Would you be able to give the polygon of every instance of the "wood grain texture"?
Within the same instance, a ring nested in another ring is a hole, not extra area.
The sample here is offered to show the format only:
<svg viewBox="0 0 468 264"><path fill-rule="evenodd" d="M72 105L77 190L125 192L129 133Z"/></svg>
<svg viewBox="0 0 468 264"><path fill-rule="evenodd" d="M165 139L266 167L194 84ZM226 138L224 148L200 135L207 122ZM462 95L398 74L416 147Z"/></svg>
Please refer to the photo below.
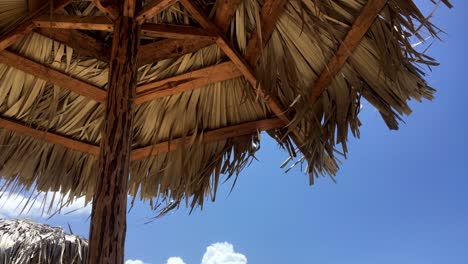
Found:
<svg viewBox="0 0 468 264"><path fill-rule="evenodd" d="M283 126L283 122L277 118L269 119L249 122L208 131L201 134L202 139L195 142L194 144L203 144L249 135L257 132L258 131L270 130L280 128ZM188 137L174 139L170 141L163 142L149 146L132 150L131 160L140 160L149 157L173 151L177 149L191 146L192 136L186 136Z"/></svg>
<svg viewBox="0 0 468 264"><path fill-rule="evenodd" d="M89 98L101 103L104 103L106 98L106 92L103 90L95 86L74 78L66 74L41 64L21 56L9 51L4 50L0 52L0 63L13 67L19 70L54 84L60 87Z"/></svg>
<svg viewBox="0 0 468 264"><path fill-rule="evenodd" d="M260 17L261 35L259 33L257 27L253 31L247 45L245 58L248 62L250 66L255 67L257 64L262 54L264 48L268 42L274 30L279 17L284 10L284 7L288 0L266 0L263 5L261 11Z"/></svg>
<svg viewBox="0 0 468 264"><path fill-rule="evenodd" d="M145 84L137 87L137 93L136 104L141 104L152 100L201 88L206 86L206 85L236 78L242 76L242 74L232 62L226 62L179 75L165 79Z"/></svg>
<svg viewBox="0 0 468 264"><path fill-rule="evenodd" d="M72 139L71 138L54 133L30 127L16 121L4 118L0 118L0 127L17 133L23 135L35 138L53 144L62 146L68 149L85 153L96 156L100 155L99 154L99 147L91 144Z"/></svg>
<svg viewBox="0 0 468 264"><path fill-rule="evenodd" d="M234 16L236 12L237 8L242 1L243 0L218 0L217 5L216 13L214 19L214 24L222 31L220 32L226 33L228 29L232 19Z"/></svg>
<svg viewBox="0 0 468 264"><path fill-rule="evenodd" d="M114 4L112 0L92 0L93 4L95 5L97 9L105 15L112 20L114 20L118 18L119 12L118 7Z"/></svg>
<svg viewBox="0 0 468 264"><path fill-rule="evenodd" d="M51 10L51 6L49 2L48 2L33 13L28 16L24 21L20 23L14 28L4 35L0 36L0 50L4 50L12 44L19 40L28 33L32 31L35 26L33 22L34 19L46 14L48 14ZM71 2L71 0L55 0L53 6L53 12L60 10Z"/></svg>
<svg viewBox="0 0 468 264"><path fill-rule="evenodd" d="M108 31L113 31L113 25L111 21L107 18L102 16L84 16L86 17L77 16L55 15L52 17L45 15L33 19L34 26L41 28L50 28L73 29L87 30Z"/></svg>
<svg viewBox="0 0 468 264"><path fill-rule="evenodd" d="M177 25L163 24L155 24L150 23L142 25L142 36L155 37L177 39L195 39L205 38L210 39L213 41L215 40L216 36L212 34L201 28L190 26Z"/></svg>
<svg viewBox="0 0 468 264"><path fill-rule="evenodd" d="M351 55L371 26L383 8L384 8L388 0L369 0L364 7L360 15L358 16L336 52L319 76L312 89L312 92L310 98L310 103L314 104L320 97L332 80L338 73Z"/></svg>
<svg viewBox="0 0 468 264"><path fill-rule="evenodd" d="M152 43L143 45L141 46L140 51L138 55L138 66L154 63L166 59L179 57L186 54L195 52L205 47L215 44L215 41L209 38L201 38L197 39L166 39Z"/></svg>
<svg viewBox="0 0 468 264"><path fill-rule="evenodd" d="M34 31L40 34L70 47L79 55L92 57L104 62L110 62L110 49L111 49L107 43L101 41L77 30L69 29L57 29L39 28Z"/></svg>
<svg viewBox="0 0 468 264"><path fill-rule="evenodd" d="M99 160L99 170L94 194L91 221L90 236L89 264L123 264L126 228L127 190L127 185L129 174L130 151L133 135L134 101L136 94L137 61L140 27L133 17L120 16L115 23L109 74L109 81L104 122L101 140L101 150Z"/></svg>
<svg viewBox="0 0 468 264"><path fill-rule="evenodd" d="M165 9L174 4L178 1L176 0L153 0L153 1L145 5L141 11L137 13L137 21L141 24L143 24L146 20L150 19Z"/></svg>

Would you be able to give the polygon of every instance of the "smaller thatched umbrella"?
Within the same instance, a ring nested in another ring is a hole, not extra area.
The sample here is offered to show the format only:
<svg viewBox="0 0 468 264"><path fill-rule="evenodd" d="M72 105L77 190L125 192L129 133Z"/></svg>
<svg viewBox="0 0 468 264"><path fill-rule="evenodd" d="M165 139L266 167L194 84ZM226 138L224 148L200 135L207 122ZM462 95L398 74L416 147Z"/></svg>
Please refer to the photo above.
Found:
<svg viewBox="0 0 468 264"><path fill-rule="evenodd" d="M0 219L0 263L5 264L32 264L47 263L76 264L87 263L88 242L84 239L74 235L67 234L63 229L36 223L32 221L23 219L19 220L6 220Z"/></svg>

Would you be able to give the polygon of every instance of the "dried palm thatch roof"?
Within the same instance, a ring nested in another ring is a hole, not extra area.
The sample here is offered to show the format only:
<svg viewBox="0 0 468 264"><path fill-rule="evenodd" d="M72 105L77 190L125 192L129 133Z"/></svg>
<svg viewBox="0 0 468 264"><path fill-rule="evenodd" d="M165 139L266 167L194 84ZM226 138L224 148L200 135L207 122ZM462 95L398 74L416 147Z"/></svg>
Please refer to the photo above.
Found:
<svg viewBox="0 0 468 264"><path fill-rule="evenodd" d="M432 99L434 91L424 80L425 66L436 65L434 60L411 45L413 41L435 36L440 31L427 20L412 0L300 0L168 1L145 1L138 18L144 24L139 57L138 81L129 185L129 193L145 200L161 197L176 201L186 200L191 206L202 205L205 197L214 197L222 174L237 176L258 150L259 132L265 130L292 156L292 162L299 160L307 163L311 182L321 174L335 175L338 168L337 153L347 153L348 132L359 137L359 115L361 97L370 102L379 112L390 129L397 129L399 120L412 112L408 100ZM5 188L35 188L42 191L59 191L72 197L85 196L89 202L93 198L108 77L109 43L113 24L104 16L112 17L113 11L95 1L57 1L52 5L44 5L35 14L26 0L0 0L0 31L4 34L0 41L0 80L0 175L5 181ZM22 25L21 34L14 35L16 25ZM432 0L426 4L440 4Z"/></svg>
<svg viewBox="0 0 468 264"><path fill-rule="evenodd" d="M41 224L36 223L32 221L23 219L19 220L8 220L0 219L0 263L7 264L37 264L41 263L76 264L87 263L86 258L88 250L88 242L84 239L74 235L67 234L60 228L56 228Z"/></svg>

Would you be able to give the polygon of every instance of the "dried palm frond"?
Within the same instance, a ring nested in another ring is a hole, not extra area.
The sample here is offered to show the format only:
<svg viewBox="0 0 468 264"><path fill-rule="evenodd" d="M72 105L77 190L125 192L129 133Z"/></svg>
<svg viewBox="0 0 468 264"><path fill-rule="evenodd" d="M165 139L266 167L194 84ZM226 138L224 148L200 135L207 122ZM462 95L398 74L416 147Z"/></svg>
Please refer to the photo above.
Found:
<svg viewBox="0 0 468 264"><path fill-rule="evenodd" d="M362 98L370 102L380 113L390 129L397 129L399 121L411 112L408 100L432 99L434 91L424 80L424 68L436 62L412 45L414 38L423 41L429 36L435 37L439 30L424 17L412 1L390 0L339 73L315 103L311 104L309 99L316 81L367 1L361 0L332 1L328 0L295 0L288 1L264 50L255 71L261 86L286 109L291 121L285 128L268 132L293 157L298 149L305 155L290 159L296 164L306 162L311 182L320 174L334 175L338 171L339 157L347 155L348 133L359 136L359 112ZM129 178L129 194L150 201L161 199L178 205L184 200L189 207L202 205L206 197L214 198L222 175L235 176L251 161L258 149L259 134L251 135L204 144L200 144L206 131L236 124L268 118L274 116L244 78L240 77L197 89L147 102L136 107L135 114L133 147L141 147L188 136L192 146L132 162ZM78 140L98 145L104 112L100 103L53 85L21 71L4 65L0 65L0 115L22 122L35 128L60 134ZM36 188L41 191L59 191L71 199L85 195L89 202L93 196L96 177L96 157L27 137L4 129L0 129L0 175L11 189ZM10 48L12 51L104 89L107 84L108 65L96 59L78 56L73 49L36 33L31 33ZM193 53L141 66L139 70L138 82L142 84L188 72L225 61L226 57L218 46L212 45ZM254 29L262 25L259 20L263 1L243 0L237 9L226 38L243 54ZM27 16L24 0L0 0L0 31L5 32L17 21ZM151 22L199 26L182 5L176 4L153 18ZM75 1L66 10L69 14L78 15L99 13L85 2ZM211 1L198 1L213 16L218 3ZM145 38L147 43L158 39Z"/></svg>
<svg viewBox="0 0 468 264"><path fill-rule="evenodd" d="M74 235L68 234L61 228L56 228L22 219L18 220L6 220L0 219L0 263L7 264L29 264L50 263L73 264L82 264L87 263L88 243L85 239Z"/></svg>

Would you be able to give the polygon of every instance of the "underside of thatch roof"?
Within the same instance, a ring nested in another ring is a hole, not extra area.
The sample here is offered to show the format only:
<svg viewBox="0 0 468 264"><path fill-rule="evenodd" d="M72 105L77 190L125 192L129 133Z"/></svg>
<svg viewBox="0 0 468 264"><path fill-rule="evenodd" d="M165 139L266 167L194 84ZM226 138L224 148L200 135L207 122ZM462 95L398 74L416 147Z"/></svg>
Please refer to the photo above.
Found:
<svg viewBox="0 0 468 264"><path fill-rule="evenodd" d="M221 175L236 176L259 149L259 131L266 131L293 157L292 162L303 159L307 163L311 181L320 174L334 175L338 168L336 153L346 153L348 134L359 135L359 114L361 97L371 103L379 112L390 129L397 129L399 120L410 113L409 100L432 99L434 91L423 79L425 67L435 65L434 60L412 46L413 42L436 36L439 30L427 20L411 0L300 0L145 1L138 18L143 22L140 45L137 92L129 185L129 194L146 199L161 197L176 201L186 200L193 206L201 204L206 196L214 198ZM43 1L39 8L35 0L0 0L0 100L0 174L4 181L4 188L35 188L42 191L59 191L72 197L85 196L89 202L93 197L108 78L109 40L112 35L111 11L93 1Z"/></svg>
<svg viewBox="0 0 468 264"><path fill-rule="evenodd" d="M23 219L17 220L8 220L0 219L0 263L5 264L38 264L42 263L67 264L82 264L87 263L88 242L84 239L77 236L65 233L61 228L51 227L47 225L39 224L32 221Z"/></svg>

